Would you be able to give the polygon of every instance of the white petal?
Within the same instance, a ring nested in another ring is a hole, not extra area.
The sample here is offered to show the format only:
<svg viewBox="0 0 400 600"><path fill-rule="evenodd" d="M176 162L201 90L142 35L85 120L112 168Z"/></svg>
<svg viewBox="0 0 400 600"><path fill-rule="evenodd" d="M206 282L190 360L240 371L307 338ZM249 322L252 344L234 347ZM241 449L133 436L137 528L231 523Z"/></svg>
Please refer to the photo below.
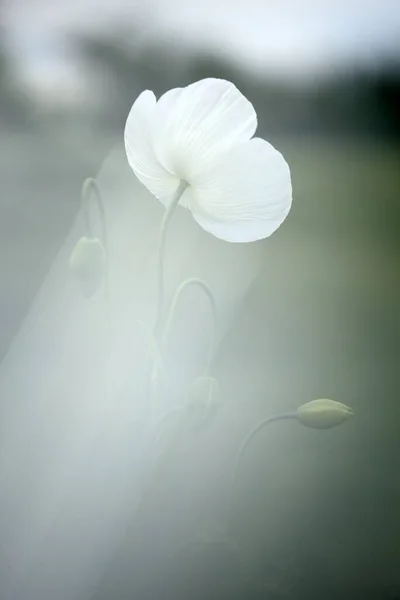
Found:
<svg viewBox="0 0 400 600"><path fill-rule="evenodd" d="M160 119L160 115L167 115L174 109L179 98L184 88L175 88L168 91L161 96L157 102L157 107L156 105L157 112L155 116L156 119ZM163 123L155 120L154 124L157 131L158 127L163 125Z"/></svg>
<svg viewBox="0 0 400 600"><path fill-rule="evenodd" d="M153 92L147 90L141 93L133 105L127 119L124 136L125 145L128 161L138 179L159 199L164 199L170 195L178 185L179 181L167 171L161 165L157 159L153 147L153 142L152 133L153 129L154 113L156 105L156 99Z"/></svg>
<svg viewBox="0 0 400 600"><path fill-rule="evenodd" d="M196 220L205 230L222 239L234 242L247 242L262 239L271 235L282 223L288 214L292 203L292 191L289 167L281 154L269 142L256 138L250 141L234 147L231 151L220 157L206 170L196 177L192 185L190 197L186 195L186 201Z"/></svg>
<svg viewBox="0 0 400 600"><path fill-rule="evenodd" d="M155 150L159 160L167 170L190 183L195 173L204 168L220 153L226 151L235 144L249 140L255 132L257 125L257 117L253 106L232 83L224 80L211 78L202 80L185 88L172 90L161 98L156 107L154 127Z"/></svg>
<svg viewBox="0 0 400 600"><path fill-rule="evenodd" d="M202 215L193 213L193 216L197 223L206 231L215 237L228 242L235 243L241 243L252 242L264 239L268 237L274 233L281 223L277 224L275 222L266 220L258 221L249 221L223 222L214 220L210 218L204 217Z"/></svg>

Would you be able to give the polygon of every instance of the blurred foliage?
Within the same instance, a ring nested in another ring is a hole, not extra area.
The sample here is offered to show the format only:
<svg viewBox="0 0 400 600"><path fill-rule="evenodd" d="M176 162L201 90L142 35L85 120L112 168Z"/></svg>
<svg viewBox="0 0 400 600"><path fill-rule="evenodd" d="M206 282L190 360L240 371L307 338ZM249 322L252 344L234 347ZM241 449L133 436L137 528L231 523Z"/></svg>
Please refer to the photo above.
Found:
<svg viewBox="0 0 400 600"><path fill-rule="evenodd" d="M100 110L102 122L110 127L122 127L133 101L142 90L151 89L158 96L172 87L182 86L205 77L219 77L233 81L242 92L252 100L258 112L261 130L274 134L297 133L382 136L396 138L400 131L400 122L398 109L400 98L400 69L396 62L384 64L373 72L359 70L321 81L310 86L297 87L272 82L261 74L250 73L229 60L205 51L189 51L167 46L165 41L154 41L132 46L126 38L115 34L108 37L83 37L76 41L89 73L103 85L104 93ZM138 35L133 31L130 39L138 39Z"/></svg>

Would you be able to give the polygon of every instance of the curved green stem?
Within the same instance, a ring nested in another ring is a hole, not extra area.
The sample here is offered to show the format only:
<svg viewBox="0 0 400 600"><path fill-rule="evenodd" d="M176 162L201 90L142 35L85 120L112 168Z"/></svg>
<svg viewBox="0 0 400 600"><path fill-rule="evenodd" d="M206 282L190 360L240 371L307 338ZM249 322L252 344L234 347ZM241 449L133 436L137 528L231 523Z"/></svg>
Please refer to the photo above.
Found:
<svg viewBox="0 0 400 600"><path fill-rule="evenodd" d="M94 233L90 216L90 208L91 200L93 199L97 207L100 219L101 241L103 245L105 257L105 292L107 308L107 312L110 313L109 304L109 286L108 243L108 239L106 223L106 218L104 204L101 192L96 180L93 178L87 178L84 182L82 188L82 204L86 231L89 237L94 237Z"/></svg>
<svg viewBox="0 0 400 600"><path fill-rule="evenodd" d="M138 320L135 322L140 325L144 332L148 343L148 347L145 356L145 374L144 378L145 384L145 398L147 398L149 406L149 415L151 421L156 410L153 394L151 392L151 380L156 360L165 375L165 369L162 355L154 335L142 321Z"/></svg>
<svg viewBox="0 0 400 600"><path fill-rule="evenodd" d="M217 318L217 313L215 300L212 292L208 285L203 280L196 278L189 278L182 282L178 287L172 301L162 336L161 341L161 351L165 352L166 348L171 332L176 314L177 306L182 295L186 289L192 286L196 286L202 289L209 301L212 314L212 335L206 366L204 371L204 375L208 375L215 349Z"/></svg>
<svg viewBox="0 0 400 600"><path fill-rule="evenodd" d="M283 413L266 418L258 423L247 435L244 439L237 453L232 475L229 500L228 515L228 522L232 514L232 510L233 504L235 487L238 473L245 452L249 445L254 439L261 429L269 425L270 423L282 420L293 419L297 420L297 413Z"/></svg>
<svg viewBox="0 0 400 600"><path fill-rule="evenodd" d="M181 180L164 214L161 225L160 230L158 253L158 294L156 316L154 328L156 338L158 335L162 319L162 315L164 296L164 258L166 237L168 226L175 210L184 192L188 186L188 182Z"/></svg>
<svg viewBox="0 0 400 600"><path fill-rule="evenodd" d="M209 301L211 307L213 323L212 324L212 337L206 364L204 371L204 375L208 375L214 353L216 334L216 329L217 317L215 300L211 290L207 284L200 279L194 278L190 278L181 283L178 287L171 303L166 322L161 338L160 347L156 340L143 323L139 321L138 322L143 328L150 342L151 351L156 357L164 372L165 372L164 361L164 357L174 321L179 300L186 289L191 286L197 286L203 290ZM186 407L180 406L173 408L155 421L146 432L145 439L147 441L154 431L155 431L178 412L184 411ZM154 414L154 399L149 392L149 377L147 374L146 385L146 395L150 400L150 409ZM155 444L158 445L159 438ZM161 430L160 436L163 434Z"/></svg>
<svg viewBox="0 0 400 600"><path fill-rule="evenodd" d="M90 202L93 197L99 213L102 242L107 257L108 249L108 245L105 210L101 193L98 184L94 178L87 178L84 182L82 188L82 204L84 213L85 227L89 237L94 237L90 216Z"/></svg>
<svg viewBox="0 0 400 600"><path fill-rule="evenodd" d="M93 198L99 214L101 240L104 250L105 262L104 281L104 285L106 312L106 336L107 338L106 345L109 349L113 347L112 333L112 326L110 300L109 271L109 252L105 208L101 192L97 182L94 178L89 177L84 182L82 186L81 199L83 211L86 232L89 237L95 237L90 215L90 205ZM108 381L108 384L111 390L111 381Z"/></svg>

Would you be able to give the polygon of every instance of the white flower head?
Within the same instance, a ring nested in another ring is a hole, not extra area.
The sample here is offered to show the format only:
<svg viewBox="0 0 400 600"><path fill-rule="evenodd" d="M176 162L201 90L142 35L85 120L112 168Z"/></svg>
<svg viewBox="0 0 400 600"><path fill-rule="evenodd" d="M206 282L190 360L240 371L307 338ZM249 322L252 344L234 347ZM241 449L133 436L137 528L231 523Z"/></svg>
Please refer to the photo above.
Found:
<svg viewBox="0 0 400 600"><path fill-rule="evenodd" d="M250 242L268 237L282 224L291 207L292 191L289 167L281 154L268 141L253 137L257 127L257 116L253 106L232 83L225 80L208 78L185 87L168 91L157 101L153 92L148 90L141 93L131 108L125 127L125 145L128 161L138 179L167 207L181 180L189 184L178 203L189 209L200 227L219 238L231 242Z"/></svg>

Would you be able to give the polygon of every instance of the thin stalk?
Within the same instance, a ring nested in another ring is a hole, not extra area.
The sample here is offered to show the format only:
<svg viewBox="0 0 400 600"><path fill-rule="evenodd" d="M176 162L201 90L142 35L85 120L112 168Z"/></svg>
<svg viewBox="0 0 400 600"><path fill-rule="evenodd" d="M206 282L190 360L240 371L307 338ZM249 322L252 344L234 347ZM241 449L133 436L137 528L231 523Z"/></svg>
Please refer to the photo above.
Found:
<svg viewBox="0 0 400 600"><path fill-rule="evenodd" d="M160 341L160 345L158 345L156 339L146 330L147 335L151 341L151 350L157 358L159 364L165 374L164 358L174 322L178 304L181 297L185 290L191 286L197 286L203 290L209 301L212 313L212 335L206 363L203 374L207 376L209 372L215 348L216 328L217 318L215 300L211 290L205 282L199 279L194 278L190 278L181 283L178 287L171 303L166 322ZM149 400L150 414L153 415L156 409L153 394L150 393L150 383L151 371L146 371L146 396ZM173 415L177 409L179 410L184 407L175 407L160 419L162 420L169 415ZM150 369L154 368L154 361L150 361ZM144 323L140 324L145 328ZM158 419L156 423L161 422Z"/></svg>
<svg viewBox="0 0 400 600"><path fill-rule="evenodd" d="M93 198L99 214L101 235L101 241L103 245L105 256L105 290L107 309L109 309L109 259L108 254L109 252L105 210L102 195L99 186L94 178L87 178L84 182L82 188L82 203L86 232L89 237L94 237L94 232L90 216L90 207L91 201Z"/></svg>
<svg viewBox="0 0 400 600"><path fill-rule="evenodd" d="M106 350L113 347L112 332L112 325L110 299L109 270L109 249L105 210L103 198L97 182L94 178L89 177L84 182L82 186L81 200L82 204L85 227L88 237L94 238L94 229L92 225L90 207L93 200L98 211L100 224L100 232L101 240L104 250L105 259L104 282L104 292L106 316L105 322L106 328ZM108 377L108 386L110 392L111 390L111 381Z"/></svg>
<svg viewBox="0 0 400 600"><path fill-rule="evenodd" d="M171 303L166 322L159 347L153 335L148 331L146 327L142 322L137 321L143 328L150 341L152 354L156 356L159 364L165 373L164 361L163 358L165 354L168 342L174 322L177 308L180 299L185 290L191 286L197 286L203 290L210 303L212 314L212 336L206 364L204 371L204 375L208 375L214 353L216 333L216 324L217 320L215 300L211 290L205 282L199 279L194 278L190 278L181 283L178 287ZM144 442L151 438L152 434L167 421L179 412L184 411L186 407L182 406L178 406L173 408L155 421L149 428L145 434ZM155 414L154 397L150 394L149 383L149 376L148 372L146 378L147 386L146 393L149 398L150 410L151 415ZM156 447L163 432L161 428L160 435L156 442Z"/></svg>
<svg viewBox="0 0 400 600"><path fill-rule="evenodd" d="M84 182L82 188L82 204L84 213L85 227L89 237L94 237L90 214L90 207L91 199L93 199L97 207L100 219L101 235L103 245L106 255L108 254L108 243L105 210L101 192L95 178L87 178Z"/></svg>
<svg viewBox="0 0 400 600"><path fill-rule="evenodd" d="M217 313L215 300L212 291L206 283L200 279L196 278L189 278L182 282L178 287L173 298L167 318L163 334L161 340L161 352L165 353L168 342L174 322L178 304L182 295L186 289L192 286L197 286L202 290L208 299L211 308L212 316L212 327L211 340L205 368L204 371L204 375L208 375L215 349L217 320Z"/></svg>
<svg viewBox="0 0 400 600"><path fill-rule="evenodd" d="M156 315L155 323L154 327L155 337L159 336L158 335L161 324L164 298L164 270L165 248L168 226L181 197L188 186L188 182L181 180L164 214L160 229L158 253L158 293Z"/></svg>
<svg viewBox="0 0 400 600"><path fill-rule="evenodd" d="M271 423L273 422L290 419L293 420L293 419L297 420L297 413L283 413L266 418L258 423L246 436L241 444L236 457L233 470L229 495L228 506L228 523L232 515L232 511L233 505L235 488L238 474L244 454L250 444L259 432Z"/></svg>
<svg viewBox="0 0 400 600"><path fill-rule="evenodd" d="M157 364L159 369L161 369L164 377L165 377L165 370L163 358L158 344L152 331L141 321L137 320L136 322L141 326L145 334L148 344L145 355L144 381L145 385L144 393L148 403L148 416L151 423L156 415L157 408L154 396L152 392L151 384L152 376L154 372L155 364Z"/></svg>

